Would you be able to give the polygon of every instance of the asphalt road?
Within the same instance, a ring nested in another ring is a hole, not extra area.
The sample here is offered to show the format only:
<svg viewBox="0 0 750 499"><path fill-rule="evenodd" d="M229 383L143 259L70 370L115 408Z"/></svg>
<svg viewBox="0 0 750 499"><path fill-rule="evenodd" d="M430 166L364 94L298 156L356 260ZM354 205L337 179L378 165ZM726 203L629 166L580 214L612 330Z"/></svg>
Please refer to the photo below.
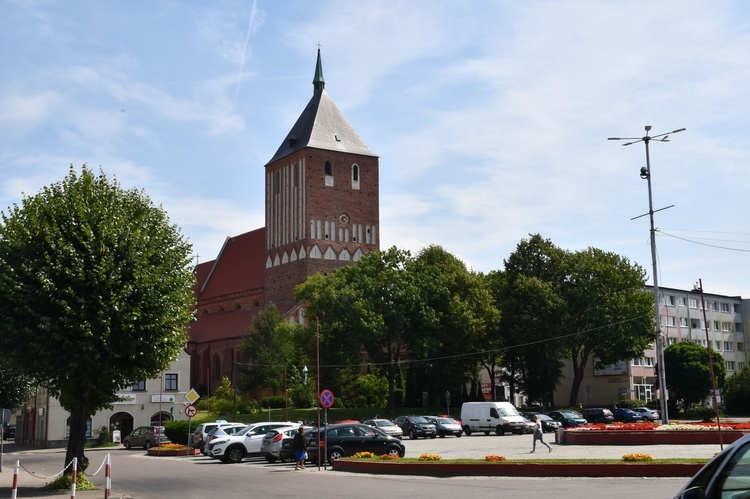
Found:
<svg viewBox="0 0 750 499"><path fill-rule="evenodd" d="M112 498L163 499L221 498L226 499L253 497L348 498L367 499L393 496L413 499L446 497L479 498L485 499L489 496L553 497L557 499L577 499L588 494L614 499L638 497L671 498L688 478L597 478L507 478L499 477L455 478L403 477L350 474L309 466L303 471L294 471L294 465L287 463L268 464L263 459L252 459L236 465L224 464L208 457L153 457L138 449L115 448L86 451L91 463L87 473L98 489L94 491L77 491L76 497L85 499L102 498L105 481L103 464L106 454L110 452L112 463ZM531 435L475 435L469 437L436 439L404 440L408 457L417 457L422 453L436 453L446 459L464 457L482 459L487 454L501 454L510 459L590 458L601 457L616 459L629 452L644 452L656 457L712 457L719 449L719 445L705 446L567 446L554 444L554 435L548 434L546 439L554 449L551 454L537 446L537 453L530 455ZM65 455L64 449L18 449L11 443L5 445L0 483L0 497L10 497L15 461L20 461L18 498L33 497L70 497L70 492L51 494L42 492L40 488L49 480L45 479L61 470Z"/></svg>

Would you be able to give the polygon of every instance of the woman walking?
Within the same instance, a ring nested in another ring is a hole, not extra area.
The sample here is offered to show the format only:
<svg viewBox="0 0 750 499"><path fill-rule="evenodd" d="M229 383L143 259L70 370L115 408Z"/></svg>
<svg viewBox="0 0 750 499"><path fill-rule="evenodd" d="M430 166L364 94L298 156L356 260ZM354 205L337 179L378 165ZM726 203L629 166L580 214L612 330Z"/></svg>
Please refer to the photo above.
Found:
<svg viewBox="0 0 750 499"><path fill-rule="evenodd" d="M533 437L533 447L531 453L535 452L536 443L538 439L543 444L548 448L548 452L552 453L552 448L544 441L543 436L542 424L540 420L538 415L534 415L534 419L535 423Z"/></svg>
<svg viewBox="0 0 750 499"><path fill-rule="evenodd" d="M297 433L294 435L293 442L293 447L294 457L296 464L294 470L305 469L305 461L307 457L306 452L306 441L304 435L305 430L304 426L300 426Z"/></svg>

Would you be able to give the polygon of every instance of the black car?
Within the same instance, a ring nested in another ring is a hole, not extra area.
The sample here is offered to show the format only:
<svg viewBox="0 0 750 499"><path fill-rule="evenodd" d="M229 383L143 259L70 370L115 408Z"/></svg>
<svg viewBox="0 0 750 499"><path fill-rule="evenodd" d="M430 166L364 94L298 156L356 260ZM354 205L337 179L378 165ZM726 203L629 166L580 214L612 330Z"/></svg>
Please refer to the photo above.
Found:
<svg viewBox="0 0 750 499"><path fill-rule="evenodd" d="M614 422L614 417L612 413L609 409L603 408L589 408L584 411L584 415L588 423L604 423L606 424Z"/></svg>
<svg viewBox="0 0 750 499"><path fill-rule="evenodd" d="M583 426L587 424L587 420L582 415L576 411L570 410L562 410L556 411L547 412L547 415L552 419L561 423L563 427L572 427Z"/></svg>
<svg viewBox="0 0 750 499"><path fill-rule="evenodd" d="M421 416L399 416L394 421L403 431L404 436L408 435L410 439L418 439L419 437L428 438L436 438L437 434L436 426L423 417Z"/></svg>
<svg viewBox="0 0 750 499"><path fill-rule="evenodd" d="M696 474L683 488L674 499L721 498L740 498L747 497L750 490L750 435L746 435L725 448L700 470Z"/></svg>
<svg viewBox="0 0 750 499"><path fill-rule="evenodd" d="M520 414L525 417L531 421L534 421L534 417L537 416L542 426L542 431L546 433L549 432L554 432L563 425L558 421L554 420L547 415L542 413L528 412L524 412Z"/></svg>
<svg viewBox="0 0 750 499"><path fill-rule="evenodd" d="M348 423L344 424L333 424L323 428L323 432L319 434L317 428L306 432L308 460L317 463L319 454L318 441L319 437L323 455L328 462L344 457L353 455L359 452L371 452L377 456L385 454L396 455L403 457L405 453L405 447L400 439L389 436L375 428L361 423Z"/></svg>
<svg viewBox="0 0 750 499"><path fill-rule="evenodd" d="M15 439L16 430L16 426L14 425L8 425L3 428L2 440L6 440L11 439Z"/></svg>

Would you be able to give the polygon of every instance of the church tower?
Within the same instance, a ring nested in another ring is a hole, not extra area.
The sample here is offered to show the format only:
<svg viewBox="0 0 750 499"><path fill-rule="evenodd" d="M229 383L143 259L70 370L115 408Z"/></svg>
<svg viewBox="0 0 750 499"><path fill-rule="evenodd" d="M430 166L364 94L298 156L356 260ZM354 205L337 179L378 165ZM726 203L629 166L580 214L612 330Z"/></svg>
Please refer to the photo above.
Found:
<svg viewBox="0 0 750 499"><path fill-rule="evenodd" d="M265 166L265 209L266 244L265 283L266 303L274 302L283 315L294 303L294 288L315 273L325 274L335 269L355 263L368 252L379 249L379 159L363 142L326 92L319 48L313 83L313 96L273 157Z"/></svg>

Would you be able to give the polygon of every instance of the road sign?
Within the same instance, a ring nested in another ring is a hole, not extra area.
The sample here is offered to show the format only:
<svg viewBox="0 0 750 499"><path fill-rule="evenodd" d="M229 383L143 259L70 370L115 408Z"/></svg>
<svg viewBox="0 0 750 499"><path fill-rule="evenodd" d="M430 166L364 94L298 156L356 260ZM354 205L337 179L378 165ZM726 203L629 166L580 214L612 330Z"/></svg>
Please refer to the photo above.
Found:
<svg viewBox="0 0 750 499"><path fill-rule="evenodd" d="M185 407L185 414L188 418L192 418L193 417L197 414L197 410L196 406L192 405L189 405Z"/></svg>
<svg viewBox="0 0 750 499"><path fill-rule="evenodd" d="M185 398L190 404L194 404L200 397L200 395L193 389L192 389L185 394Z"/></svg>
<svg viewBox="0 0 750 499"><path fill-rule="evenodd" d="M333 394L330 390L326 389L321 392L320 397L320 402L323 407L327 409L333 406L335 399Z"/></svg>

